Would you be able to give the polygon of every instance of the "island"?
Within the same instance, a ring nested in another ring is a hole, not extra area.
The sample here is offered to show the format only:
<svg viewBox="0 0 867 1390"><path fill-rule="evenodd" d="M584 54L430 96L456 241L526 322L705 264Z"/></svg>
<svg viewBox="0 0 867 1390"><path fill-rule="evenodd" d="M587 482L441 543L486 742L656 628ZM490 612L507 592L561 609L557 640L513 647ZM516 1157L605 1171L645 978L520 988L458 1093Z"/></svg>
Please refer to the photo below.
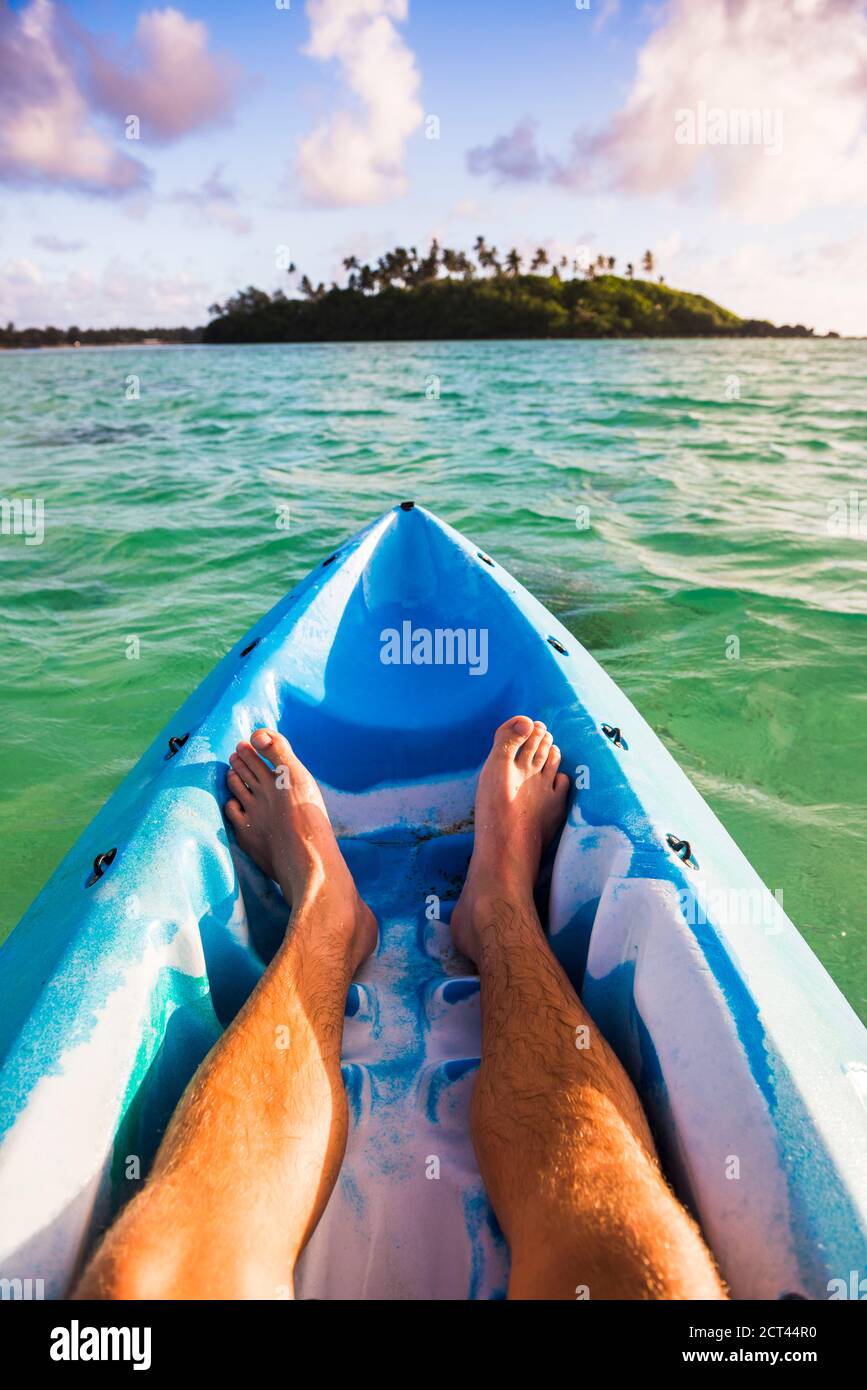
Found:
<svg viewBox="0 0 867 1390"><path fill-rule="evenodd" d="M433 243L426 254L400 247L386 253L373 267L350 255L343 262L346 284L313 285L306 275L300 277L297 294L269 293L251 286L210 309L213 316L203 332L204 343L310 342L538 338L814 337L813 330L802 325L778 327L767 321L742 318L701 295L671 288L661 279L637 278L634 264L628 262L623 275L617 274L615 257L600 255L593 261L563 257L551 264L545 248L539 248L526 268L516 249L502 257L479 235L472 255ZM653 253L646 251L640 267L649 276L655 269ZM297 276L295 265L288 265L289 276Z"/></svg>
<svg viewBox="0 0 867 1390"><path fill-rule="evenodd" d="M372 266L353 256L344 257L345 283L316 284L288 263L289 290L267 291L251 286L210 307L211 318L205 327L82 329L0 327L0 348L74 348L90 346L395 341L468 339L730 338L738 337L837 338L838 334L817 335L803 324L778 326L765 320L745 319L704 296L671 287L655 274L655 256L648 249L640 260L641 277L630 262L619 275L615 256L559 258L552 263L545 248L539 248L526 264L515 248L503 257L479 235L471 254L432 243L426 255L400 246L386 253Z"/></svg>

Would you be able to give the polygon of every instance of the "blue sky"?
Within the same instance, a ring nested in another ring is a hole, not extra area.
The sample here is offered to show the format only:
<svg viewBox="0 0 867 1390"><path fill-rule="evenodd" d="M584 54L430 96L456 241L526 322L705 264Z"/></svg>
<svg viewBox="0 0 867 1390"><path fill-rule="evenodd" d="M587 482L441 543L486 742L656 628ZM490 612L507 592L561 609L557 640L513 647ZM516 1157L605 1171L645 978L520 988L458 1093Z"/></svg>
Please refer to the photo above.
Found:
<svg viewBox="0 0 867 1390"><path fill-rule="evenodd" d="M653 6L634 0L534 0L292 0L288 10L268 0L150 5L117 0L29 0L0 8L0 317L34 325L189 324L205 322L208 306L244 284L289 288L275 257L280 246L315 280L333 278L350 251L371 259L393 244L425 246L431 237L468 249L480 231L500 248L573 254L578 246L616 256L621 268L651 247L668 282L710 295L743 314L867 335L867 297L858 292L867 248L863 214L867 193L867 20L863 0L677 0ZM680 143L677 124L701 107L717 112L725 144L697 128ZM765 118L739 138L731 113L745 109ZM140 118L140 139L125 138L125 119ZM431 116L439 119L439 139L429 139Z"/></svg>

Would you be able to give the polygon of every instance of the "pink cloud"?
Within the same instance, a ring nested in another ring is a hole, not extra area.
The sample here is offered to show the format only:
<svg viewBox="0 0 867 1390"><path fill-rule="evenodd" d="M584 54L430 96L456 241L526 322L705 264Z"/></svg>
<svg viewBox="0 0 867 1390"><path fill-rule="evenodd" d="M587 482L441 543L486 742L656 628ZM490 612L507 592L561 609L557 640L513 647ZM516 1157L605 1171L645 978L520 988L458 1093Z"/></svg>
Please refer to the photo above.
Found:
<svg viewBox="0 0 867 1390"><path fill-rule="evenodd" d="M0 181L13 184L76 189L90 194L123 195L148 186L150 173L124 138L124 118L134 114L141 123L141 144L170 141L228 116L238 90L238 74L228 61L209 53L207 27L172 8L148 11L139 16L134 46L125 54L111 55L54 0L32 0L22 11L0 8ZM116 118L107 125L99 113Z"/></svg>
<svg viewBox="0 0 867 1390"><path fill-rule="evenodd" d="M784 220L811 208L867 201L867 10L860 0L673 0L658 12L658 22L639 53L631 91L603 128L577 131L567 154L559 158L539 150L527 122L469 156L471 172L494 174L499 180L542 181L581 191L613 190L637 196L713 194L719 204L754 222Z"/></svg>
<svg viewBox="0 0 867 1390"><path fill-rule="evenodd" d="M171 141L195 129L222 121L230 114L238 91L240 72L231 59L208 52L208 29L203 22L186 18L181 12L171 7L143 13L137 21L135 43L125 54L101 52L96 41L88 36L86 45L89 61L89 89L96 105L122 119L132 114L140 117L143 140Z"/></svg>
<svg viewBox="0 0 867 1390"><path fill-rule="evenodd" d="M811 207L861 201L867 194L867 16L862 0L706 0L700 6L687 0L673 0L640 53L631 93L607 130L588 141L577 140L567 173L572 184L599 177L627 193L652 194L664 191L690 192L706 177L722 204L755 221L776 221ZM741 138L748 124L751 137Z"/></svg>
<svg viewBox="0 0 867 1390"><path fill-rule="evenodd" d="M35 0L18 15L5 8L0 12L0 179L12 183L74 187L93 193L118 194L138 188L147 182L147 172L139 160L117 152L91 121L87 100L78 83L64 46L59 40L56 8L48 0Z"/></svg>

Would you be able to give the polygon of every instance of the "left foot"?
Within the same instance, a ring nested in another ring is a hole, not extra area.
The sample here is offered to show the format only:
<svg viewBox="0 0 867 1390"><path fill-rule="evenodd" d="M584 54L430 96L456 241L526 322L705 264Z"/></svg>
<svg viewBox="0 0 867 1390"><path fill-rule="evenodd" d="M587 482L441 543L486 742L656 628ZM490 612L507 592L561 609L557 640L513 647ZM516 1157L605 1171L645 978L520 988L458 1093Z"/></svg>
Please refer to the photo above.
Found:
<svg viewBox="0 0 867 1390"><path fill-rule="evenodd" d="M343 910L338 916L346 925L354 968L374 949L377 933L375 917L359 895L336 840L319 787L311 774L296 756L287 740L273 729L255 730L250 742L240 741L229 760L228 786L232 796L224 808L241 848L278 884L294 910L309 893L325 888ZM276 772L262 759L267 758Z"/></svg>

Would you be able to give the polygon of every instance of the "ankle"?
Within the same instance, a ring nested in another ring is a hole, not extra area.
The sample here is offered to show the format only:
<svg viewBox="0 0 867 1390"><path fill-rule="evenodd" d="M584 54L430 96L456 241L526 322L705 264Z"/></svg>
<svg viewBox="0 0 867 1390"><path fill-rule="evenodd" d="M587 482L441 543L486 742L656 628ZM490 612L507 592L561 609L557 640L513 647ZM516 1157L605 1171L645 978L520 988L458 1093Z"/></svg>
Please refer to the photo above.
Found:
<svg viewBox="0 0 867 1390"><path fill-rule="evenodd" d="M518 874L490 884L473 893L470 904L470 919L474 930L481 934L495 933L498 937L510 939L517 935L526 935L535 938L540 934L541 930L535 906L532 882Z"/></svg>
<svg viewBox="0 0 867 1390"><path fill-rule="evenodd" d="M303 892L293 905L285 943L297 955L302 954L305 961L322 963L328 972L341 978L346 975L346 986L376 944L376 925L368 907L362 902L347 872L346 880L327 874L318 875L307 882Z"/></svg>

